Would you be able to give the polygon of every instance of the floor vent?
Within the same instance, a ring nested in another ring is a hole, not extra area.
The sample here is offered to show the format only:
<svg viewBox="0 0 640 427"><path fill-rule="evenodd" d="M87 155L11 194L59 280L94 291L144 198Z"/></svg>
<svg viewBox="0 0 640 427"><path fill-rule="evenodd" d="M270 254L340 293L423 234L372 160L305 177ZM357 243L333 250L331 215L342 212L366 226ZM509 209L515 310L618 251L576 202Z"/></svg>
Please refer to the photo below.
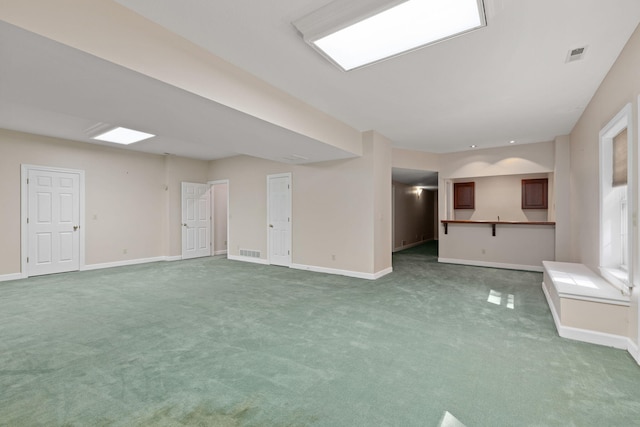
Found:
<svg viewBox="0 0 640 427"><path fill-rule="evenodd" d="M240 249L240 256L256 258L260 258L261 254L260 251L254 250Z"/></svg>

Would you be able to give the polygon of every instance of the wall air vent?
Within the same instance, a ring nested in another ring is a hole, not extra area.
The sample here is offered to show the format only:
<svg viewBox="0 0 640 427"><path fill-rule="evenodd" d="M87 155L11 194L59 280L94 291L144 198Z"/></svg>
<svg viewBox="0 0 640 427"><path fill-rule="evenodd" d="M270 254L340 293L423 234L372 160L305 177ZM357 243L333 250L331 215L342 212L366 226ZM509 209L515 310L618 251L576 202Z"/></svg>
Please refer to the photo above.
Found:
<svg viewBox="0 0 640 427"><path fill-rule="evenodd" d="M260 258L261 254L261 252L256 250L240 249L239 254L240 252L240 256L254 258Z"/></svg>
<svg viewBox="0 0 640 427"><path fill-rule="evenodd" d="M576 48L569 50L566 60L567 63L572 62L574 62L583 59L586 52L587 47L586 46L582 47Z"/></svg>

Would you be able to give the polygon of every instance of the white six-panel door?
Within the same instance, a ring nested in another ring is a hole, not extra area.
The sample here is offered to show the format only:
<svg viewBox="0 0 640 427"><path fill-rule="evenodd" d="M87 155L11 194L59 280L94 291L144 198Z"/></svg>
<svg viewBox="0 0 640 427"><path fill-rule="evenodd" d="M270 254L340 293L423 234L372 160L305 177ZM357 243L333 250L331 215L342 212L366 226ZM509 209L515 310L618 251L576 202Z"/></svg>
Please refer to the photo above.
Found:
<svg viewBox="0 0 640 427"><path fill-rule="evenodd" d="M291 266L291 174L286 174L270 175L267 177L268 187L268 245L269 253L268 255L269 263L274 265Z"/></svg>
<svg viewBox="0 0 640 427"><path fill-rule="evenodd" d="M211 231L211 219L210 186L207 184L182 182L182 259L209 256L211 255L211 247L210 243Z"/></svg>
<svg viewBox="0 0 640 427"><path fill-rule="evenodd" d="M28 206L26 223L27 229L27 275L32 276L80 270L80 173L55 171L53 170L29 168L27 172L27 202Z"/></svg>

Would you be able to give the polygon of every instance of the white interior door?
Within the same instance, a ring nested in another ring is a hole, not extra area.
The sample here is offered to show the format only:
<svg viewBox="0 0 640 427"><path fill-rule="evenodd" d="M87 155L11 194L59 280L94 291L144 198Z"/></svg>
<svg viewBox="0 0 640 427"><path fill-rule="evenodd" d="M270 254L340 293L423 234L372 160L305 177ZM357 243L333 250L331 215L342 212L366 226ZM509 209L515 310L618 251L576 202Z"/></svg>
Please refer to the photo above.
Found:
<svg viewBox="0 0 640 427"><path fill-rule="evenodd" d="M210 256L211 252L210 238L211 234L211 215L210 186L206 184L182 182L182 259Z"/></svg>
<svg viewBox="0 0 640 427"><path fill-rule="evenodd" d="M80 173L62 172L44 169L33 169L29 168L27 172L27 194L28 212L26 220L28 245L27 254L27 275L31 276L80 270Z"/></svg>
<svg viewBox="0 0 640 427"><path fill-rule="evenodd" d="M268 186L268 235L269 263L275 265L290 266L291 262L291 174L279 174L267 176Z"/></svg>

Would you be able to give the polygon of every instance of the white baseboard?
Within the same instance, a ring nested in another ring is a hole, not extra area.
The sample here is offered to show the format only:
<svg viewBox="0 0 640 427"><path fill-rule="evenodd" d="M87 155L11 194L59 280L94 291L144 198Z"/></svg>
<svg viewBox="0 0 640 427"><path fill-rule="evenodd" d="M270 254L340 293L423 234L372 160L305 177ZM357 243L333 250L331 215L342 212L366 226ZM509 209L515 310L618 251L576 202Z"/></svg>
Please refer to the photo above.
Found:
<svg viewBox="0 0 640 427"><path fill-rule="evenodd" d="M542 289L552 314L556 329L560 337L595 344L626 350L630 350L629 345L630 341L628 337L578 328L570 327L562 325L550 295L543 281Z"/></svg>
<svg viewBox="0 0 640 427"><path fill-rule="evenodd" d="M605 333L599 332L564 326L561 326L558 332L561 337L574 340L595 344L626 350L628 350L628 345L629 341L627 337Z"/></svg>
<svg viewBox="0 0 640 427"><path fill-rule="evenodd" d="M0 282L7 281L22 279L23 277L22 273L12 273L14 274L10 274L0 275Z"/></svg>
<svg viewBox="0 0 640 427"><path fill-rule="evenodd" d="M292 264L290 268L328 274L339 275L361 279L374 280L392 272L392 267L382 270L376 273L368 273L346 270L323 267L307 265L297 264Z"/></svg>
<svg viewBox="0 0 640 427"><path fill-rule="evenodd" d="M177 261L182 260L182 256L180 255L178 256L168 256L164 257L164 261Z"/></svg>
<svg viewBox="0 0 640 427"><path fill-rule="evenodd" d="M388 267L388 268L382 270L378 272L374 273L374 279L377 279L387 275L393 272L393 268L392 267Z"/></svg>
<svg viewBox="0 0 640 427"><path fill-rule="evenodd" d="M485 267L505 269L516 270L530 271L539 272L543 272L544 270L543 266L513 264L492 262L479 261L473 260L454 259L446 258L438 258L438 262L443 263L462 265Z"/></svg>
<svg viewBox="0 0 640 427"><path fill-rule="evenodd" d="M97 270L100 269L117 267L126 266L147 263L163 261L167 261L169 257L161 256L159 257L147 258L139 259L127 260L105 263L86 265L80 269L83 271ZM179 256L178 259L182 259Z"/></svg>
<svg viewBox="0 0 640 427"><path fill-rule="evenodd" d="M225 255L227 254L227 250L218 250L220 251L215 251L213 255Z"/></svg>
<svg viewBox="0 0 640 427"><path fill-rule="evenodd" d="M629 339L628 340L628 347L627 349L630 354L639 365L640 365L640 348L633 340Z"/></svg>
<svg viewBox="0 0 640 427"><path fill-rule="evenodd" d="M229 255L226 257L230 260L246 262L259 264L264 265L269 265L269 264L268 260L260 258L249 257L234 255Z"/></svg>

